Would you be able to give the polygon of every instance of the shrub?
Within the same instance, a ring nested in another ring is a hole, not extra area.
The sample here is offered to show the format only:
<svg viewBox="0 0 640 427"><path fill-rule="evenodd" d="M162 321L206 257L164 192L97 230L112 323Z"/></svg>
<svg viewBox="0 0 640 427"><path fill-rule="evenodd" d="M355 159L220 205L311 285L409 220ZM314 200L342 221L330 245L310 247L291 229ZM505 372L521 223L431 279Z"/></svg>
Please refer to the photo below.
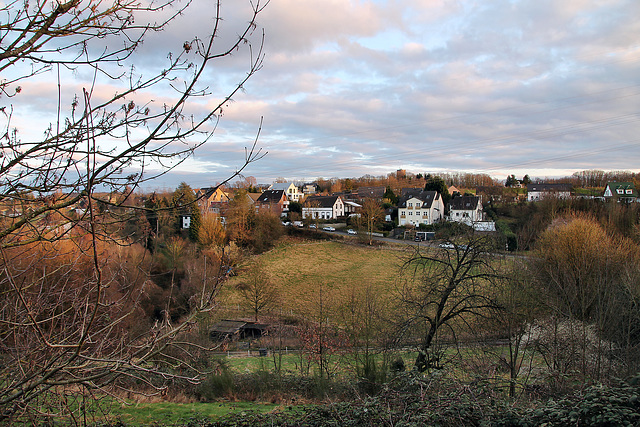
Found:
<svg viewBox="0 0 640 427"><path fill-rule="evenodd" d="M210 374L206 376L204 380L198 385L195 391L195 394L198 399L202 401L212 401L219 398L227 397L233 393L235 389L234 375L230 370L228 365L225 359L216 359L214 368Z"/></svg>

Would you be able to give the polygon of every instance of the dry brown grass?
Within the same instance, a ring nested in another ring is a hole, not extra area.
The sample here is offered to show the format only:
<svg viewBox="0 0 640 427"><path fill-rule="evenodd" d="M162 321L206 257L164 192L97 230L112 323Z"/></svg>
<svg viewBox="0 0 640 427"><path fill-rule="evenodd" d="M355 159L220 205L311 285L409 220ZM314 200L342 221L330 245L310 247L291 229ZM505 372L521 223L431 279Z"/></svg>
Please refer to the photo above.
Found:
<svg viewBox="0 0 640 427"><path fill-rule="evenodd" d="M260 256L261 262L271 281L277 286L280 296L279 313L286 316L308 317L317 311L321 296L324 304L329 311L334 311L344 303L351 295L356 294L369 287L379 295L390 298L393 294L397 275L402 259L402 252L393 247L370 247L335 241L311 242L295 242L288 239L272 250ZM227 304L243 304L233 291L234 285L243 280L242 268L240 274L232 279L226 288L224 299ZM250 263L243 268L250 268Z"/></svg>

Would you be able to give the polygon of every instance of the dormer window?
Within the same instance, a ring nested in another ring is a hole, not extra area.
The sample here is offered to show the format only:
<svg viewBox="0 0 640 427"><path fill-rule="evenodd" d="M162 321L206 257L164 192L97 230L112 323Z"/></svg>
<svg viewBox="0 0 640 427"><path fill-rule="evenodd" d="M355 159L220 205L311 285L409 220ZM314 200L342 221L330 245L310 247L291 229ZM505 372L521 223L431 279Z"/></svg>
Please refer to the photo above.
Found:
<svg viewBox="0 0 640 427"><path fill-rule="evenodd" d="M624 194L624 190L620 188L616 189L617 194Z"/></svg>
<svg viewBox="0 0 640 427"><path fill-rule="evenodd" d="M631 189L627 189L626 192L626 194L631 195L633 194L633 190Z"/></svg>

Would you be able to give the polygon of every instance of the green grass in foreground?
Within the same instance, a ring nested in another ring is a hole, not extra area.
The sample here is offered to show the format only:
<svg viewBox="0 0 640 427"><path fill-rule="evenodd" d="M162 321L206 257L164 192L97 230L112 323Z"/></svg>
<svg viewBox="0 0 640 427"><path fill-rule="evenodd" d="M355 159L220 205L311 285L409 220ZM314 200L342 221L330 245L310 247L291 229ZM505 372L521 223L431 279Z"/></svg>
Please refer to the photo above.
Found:
<svg viewBox="0 0 640 427"><path fill-rule="evenodd" d="M240 413L246 411L271 412L279 406L271 403L249 402L177 403L163 402L151 402L149 403L133 403L122 405L114 403L109 412L107 419L112 422L121 421L128 426L155 425L153 424L168 425L184 424L195 418L217 418L230 413Z"/></svg>

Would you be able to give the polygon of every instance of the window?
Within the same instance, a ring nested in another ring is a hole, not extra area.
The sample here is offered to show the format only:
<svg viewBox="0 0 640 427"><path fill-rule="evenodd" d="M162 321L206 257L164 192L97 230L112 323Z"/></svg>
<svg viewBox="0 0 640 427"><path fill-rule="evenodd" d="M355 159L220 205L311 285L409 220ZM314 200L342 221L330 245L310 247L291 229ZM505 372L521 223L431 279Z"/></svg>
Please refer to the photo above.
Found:
<svg viewBox="0 0 640 427"><path fill-rule="evenodd" d="M416 208L420 208L421 206L421 202L417 202L416 204Z"/></svg>
<svg viewBox="0 0 640 427"><path fill-rule="evenodd" d="M624 190L620 188L616 189L617 194L624 194Z"/></svg>
<svg viewBox="0 0 640 427"><path fill-rule="evenodd" d="M413 207L413 203L411 202L409 202L408 205L409 208L412 208Z"/></svg>
<svg viewBox="0 0 640 427"><path fill-rule="evenodd" d="M626 194L630 195L633 194L633 190L631 189L627 189L626 192Z"/></svg>

